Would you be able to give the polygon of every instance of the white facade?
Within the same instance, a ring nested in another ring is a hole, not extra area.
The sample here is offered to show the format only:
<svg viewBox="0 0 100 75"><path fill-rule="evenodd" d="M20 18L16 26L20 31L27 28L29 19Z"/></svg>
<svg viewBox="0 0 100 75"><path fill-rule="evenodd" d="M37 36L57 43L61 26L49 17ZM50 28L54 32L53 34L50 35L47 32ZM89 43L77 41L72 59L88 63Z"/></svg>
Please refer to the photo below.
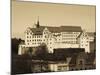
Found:
<svg viewBox="0 0 100 75"><path fill-rule="evenodd" d="M69 64L71 60L71 57L67 57L69 58L66 58L66 62L62 62L56 63L58 62L51 62L49 63L49 67L51 71L56 71L54 72L59 71L69 71Z"/></svg>
<svg viewBox="0 0 100 75"><path fill-rule="evenodd" d="M89 36L87 32L83 32L80 37L79 40L80 38L79 46L80 44L80 48L85 48L85 52L90 52L90 42L94 41L94 37L93 36Z"/></svg>
<svg viewBox="0 0 100 75"><path fill-rule="evenodd" d="M49 65L50 70L55 72L60 71L69 71L69 65L66 63L58 63L54 64L56 63L52 64L54 63L50 64Z"/></svg>
<svg viewBox="0 0 100 75"><path fill-rule="evenodd" d="M49 53L53 53L53 49L58 48L85 48L86 53L87 52L90 52L89 47L89 41L93 41L94 38L93 37L89 37L89 36L85 34L87 33L82 33L82 31L72 31L74 30L70 31L66 31L68 30L64 31L62 30L61 32L59 28L58 31L55 27L55 30L52 26L51 28L49 27L43 27L45 28L39 27L41 28L37 28L31 29L33 28L27 28L27 30L25 32L25 45L20 45L19 48L19 54L21 54L22 48L23 47L36 47L42 44L43 43L45 43L47 45ZM78 37L79 36L81 37ZM77 39L78 38L80 39Z"/></svg>

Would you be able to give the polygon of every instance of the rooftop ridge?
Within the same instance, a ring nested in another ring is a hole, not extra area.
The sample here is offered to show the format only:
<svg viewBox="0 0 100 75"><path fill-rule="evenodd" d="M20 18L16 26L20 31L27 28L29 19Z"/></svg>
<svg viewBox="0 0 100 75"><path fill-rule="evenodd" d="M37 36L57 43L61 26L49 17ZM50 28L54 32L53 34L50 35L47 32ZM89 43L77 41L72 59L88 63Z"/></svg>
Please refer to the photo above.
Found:
<svg viewBox="0 0 100 75"><path fill-rule="evenodd" d="M37 28L29 28L31 29L33 33L40 34L42 34L43 31L46 27L50 32L54 33L58 32L56 33L63 32L82 32L82 30L81 26L40 26Z"/></svg>

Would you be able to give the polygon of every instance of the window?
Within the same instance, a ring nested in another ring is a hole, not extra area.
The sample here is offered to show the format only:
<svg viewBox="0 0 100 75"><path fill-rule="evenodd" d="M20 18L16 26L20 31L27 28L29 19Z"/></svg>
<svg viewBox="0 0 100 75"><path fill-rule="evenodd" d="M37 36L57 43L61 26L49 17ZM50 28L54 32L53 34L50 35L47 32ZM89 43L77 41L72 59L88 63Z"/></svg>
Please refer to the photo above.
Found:
<svg viewBox="0 0 100 75"><path fill-rule="evenodd" d="M31 32L30 34L32 34Z"/></svg>
<svg viewBox="0 0 100 75"><path fill-rule="evenodd" d="M87 35L84 36L87 37Z"/></svg>
<svg viewBox="0 0 100 75"><path fill-rule="evenodd" d="M85 45L88 46L88 44Z"/></svg>
<svg viewBox="0 0 100 75"><path fill-rule="evenodd" d="M27 37L28 39L28 36Z"/></svg>
<svg viewBox="0 0 100 75"><path fill-rule="evenodd" d="M88 36L87 39L89 39Z"/></svg>
<svg viewBox="0 0 100 75"><path fill-rule="evenodd" d="M61 71L61 69L62 68L58 67L58 71Z"/></svg>
<svg viewBox="0 0 100 75"><path fill-rule="evenodd" d="M70 69L73 71L75 69Z"/></svg>
<svg viewBox="0 0 100 75"><path fill-rule="evenodd" d="M39 39L41 37L39 34Z"/></svg>
<svg viewBox="0 0 100 75"><path fill-rule="evenodd" d="M41 39L40 40L41 42Z"/></svg>
<svg viewBox="0 0 100 75"><path fill-rule="evenodd" d="M79 69L82 70L82 69L83 68Z"/></svg>
<svg viewBox="0 0 100 75"><path fill-rule="evenodd" d="M81 46L83 46L82 44Z"/></svg>
<svg viewBox="0 0 100 75"><path fill-rule="evenodd" d="M46 30L45 34L48 34L48 31Z"/></svg>
<svg viewBox="0 0 100 75"><path fill-rule="evenodd" d="M83 61L81 59L79 62L79 65L83 65Z"/></svg>
<svg viewBox="0 0 100 75"><path fill-rule="evenodd" d="M46 39L46 36L45 37Z"/></svg>
<svg viewBox="0 0 100 75"><path fill-rule="evenodd" d="M40 39L42 37L40 34Z"/></svg>
<svg viewBox="0 0 100 75"><path fill-rule="evenodd" d="M38 39L38 34L37 37Z"/></svg>

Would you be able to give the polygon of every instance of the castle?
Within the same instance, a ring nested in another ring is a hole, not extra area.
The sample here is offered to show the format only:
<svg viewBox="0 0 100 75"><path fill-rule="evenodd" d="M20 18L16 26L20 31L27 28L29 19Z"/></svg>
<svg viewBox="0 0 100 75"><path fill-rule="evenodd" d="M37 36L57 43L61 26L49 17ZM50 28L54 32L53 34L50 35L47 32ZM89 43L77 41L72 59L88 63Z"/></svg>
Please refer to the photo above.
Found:
<svg viewBox="0 0 100 75"><path fill-rule="evenodd" d="M94 41L94 37L95 37L94 33L88 32L83 31L80 26L63 26L57 27L41 26L38 19L37 24L33 25L35 26L31 28L29 27L27 28L25 32L25 42L24 44L20 44L19 47L18 55L19 53L19 55L24 54L25 50L25 48L29 48L30 47L35 48L42 44L43 43L45 43L47 45L48 51L49 53L53 53L54 51L54 49L63 48L85 48L85 52L91 52L90 45L91 47L90 43Z"/></svg>

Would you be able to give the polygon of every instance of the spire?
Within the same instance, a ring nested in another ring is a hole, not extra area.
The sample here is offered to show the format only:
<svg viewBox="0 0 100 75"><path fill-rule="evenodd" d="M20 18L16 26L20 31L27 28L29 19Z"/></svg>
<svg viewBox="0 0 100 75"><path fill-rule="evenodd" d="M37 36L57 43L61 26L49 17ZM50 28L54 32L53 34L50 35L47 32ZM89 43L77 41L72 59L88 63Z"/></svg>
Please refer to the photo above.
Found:
<svg viewBox="0 0 100 75"><path fill-rule="evenodd" d="M39 28L40 24L39 23L39 17L38 15L37 25L36 23L37 26L35 27Z"/></svg>

